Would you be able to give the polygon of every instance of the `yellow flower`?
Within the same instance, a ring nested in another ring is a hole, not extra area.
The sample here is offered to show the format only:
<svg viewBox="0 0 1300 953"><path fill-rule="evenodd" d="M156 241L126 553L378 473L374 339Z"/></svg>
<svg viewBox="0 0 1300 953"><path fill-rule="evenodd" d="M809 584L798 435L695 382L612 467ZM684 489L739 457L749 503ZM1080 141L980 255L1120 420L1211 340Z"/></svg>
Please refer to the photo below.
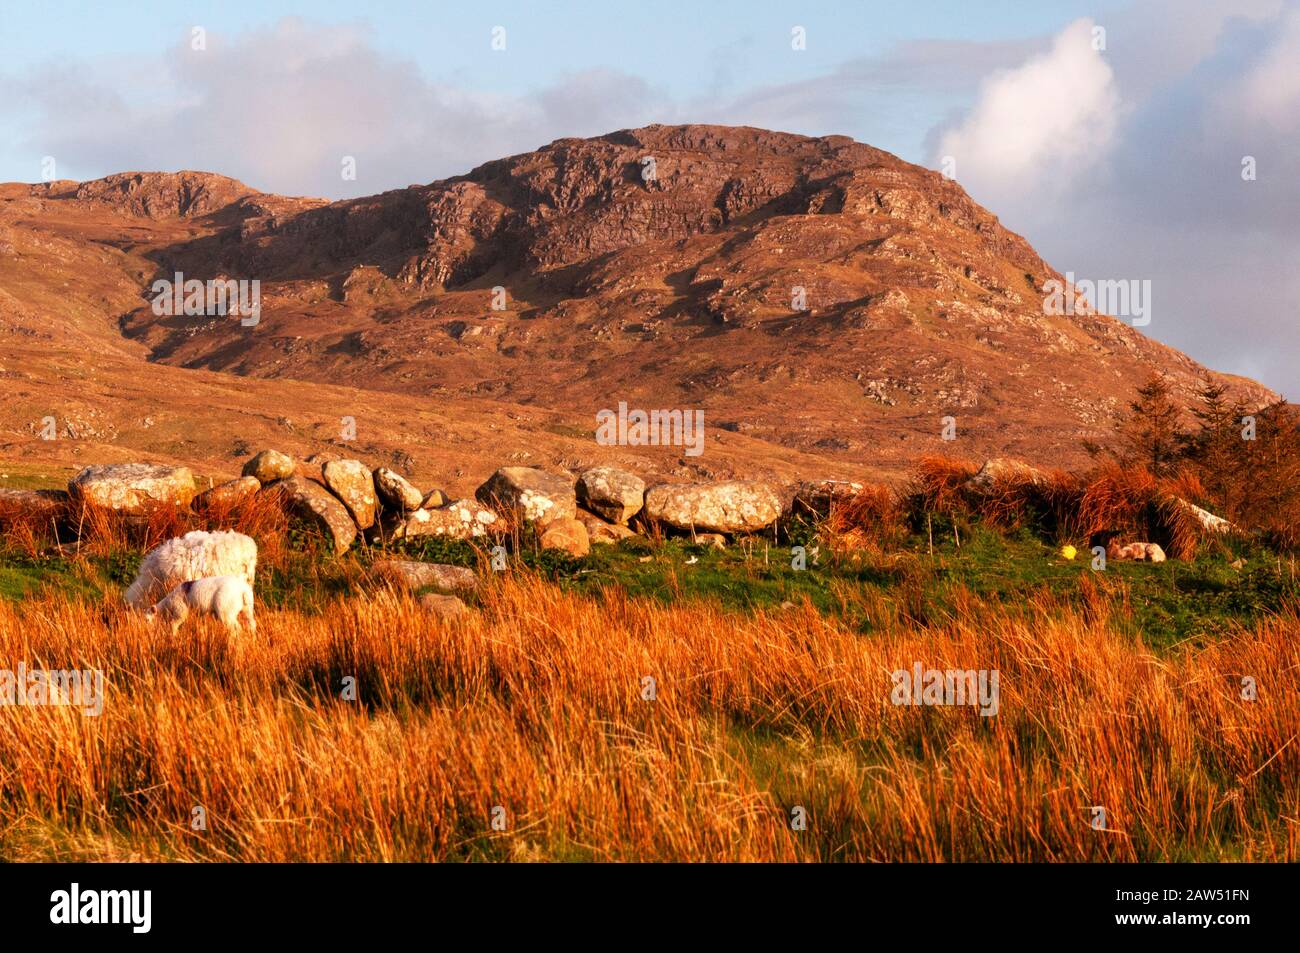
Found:
<svg viewBox="0 0 1300 953"><path fill-rule="evenodd" d="M1077 556L1077 551L1075 547L1067 544L1060 551L1061 556L1068 560L1072 560Z"/></svg>

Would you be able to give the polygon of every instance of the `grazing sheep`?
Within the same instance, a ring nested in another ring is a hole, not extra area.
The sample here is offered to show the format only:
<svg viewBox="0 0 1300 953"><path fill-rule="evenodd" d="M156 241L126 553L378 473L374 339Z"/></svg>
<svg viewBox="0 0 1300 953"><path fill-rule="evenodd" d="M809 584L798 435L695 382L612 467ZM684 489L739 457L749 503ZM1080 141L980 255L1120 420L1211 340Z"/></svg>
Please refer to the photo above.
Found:
<svg viewBox="0 0 1300 953"><path fill-rule="evenodd" d="M146 618L151 622L160 617L170 622L173 635L191 613L201 613L216 617L223 623L230 634L239 634L245 627L249 633L256 633L256 625L253 614L253 590L242 577L227 575L199 579L180 583L146 613Z"/></svg>
<svg viewBox="0 0 1300 953"><path fill-rule="evenodd" d="M1166 555L1163 550L1158 544L1142 542L1136 542L1125 545L1121 545L1113 543L1107 546L1107 558L1112 561L1128 560L1158 562L1166 561Z"/></svg>
<svg viewBox="0 0 1300 953"><path fill-rule="evenodd" d="M1161 546L1154 543L1145 543L1145 560L1152 562L1162 562L1166 560L1166 555Z"/></svg>
<svg viewBox="0 0 1300 953"><path fill-rule="evenodd" d="M147 606L180 583L213 576L232 575L243 578L249 586L253 585L257 558L257 547L254 540L238 532L228 531L209 532L194 531L165 542L151 550L142 562L138 575L124 595L127 604L136 608Z"/></svg>

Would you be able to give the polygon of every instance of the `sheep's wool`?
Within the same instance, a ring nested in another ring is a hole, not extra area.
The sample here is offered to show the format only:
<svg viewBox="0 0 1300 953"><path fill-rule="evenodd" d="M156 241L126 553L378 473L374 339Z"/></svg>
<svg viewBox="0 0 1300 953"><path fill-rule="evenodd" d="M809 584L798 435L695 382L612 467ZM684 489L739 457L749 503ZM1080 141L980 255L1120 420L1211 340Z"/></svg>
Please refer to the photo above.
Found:
<svg viewBox="0 0 1300 953"><path fill-rule="evenodd" d="M234 531L193 531L181 537L168 540L149 552L143 560L138 575L124 595L127 604L137 608L149 605L181 583L214 576L238 576L253 586L257 556L257 546L252 538Z"/></svg>

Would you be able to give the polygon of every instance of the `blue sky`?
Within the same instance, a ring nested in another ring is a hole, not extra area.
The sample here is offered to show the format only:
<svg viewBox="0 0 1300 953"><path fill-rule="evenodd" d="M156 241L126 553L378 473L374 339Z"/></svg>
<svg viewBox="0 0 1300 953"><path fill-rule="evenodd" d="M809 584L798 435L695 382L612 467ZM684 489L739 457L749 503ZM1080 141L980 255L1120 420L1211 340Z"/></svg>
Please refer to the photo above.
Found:
<svg viewBox="0 0 1300 953"><path fill-rule="evenodd" d="M1079 16L1096 15L1121 4L1106 1L1083 3L1060 0L1018 0L977 4L967 0L936 2L777 2L760 0L632 3L589 2L381 2L367 5L333 0L310 2L143 2L130 4L130 15L118 3L90 2L4 3L0 20L0 62L10 74L90 61L138 60L188 45L193 26L203 26L214 40L269 28L291 16L316 24L357 28L382 55L414 64L427 81L519 97L554 84L566 75L603 68L639 76L655 89L684 101L812 80L848 62L886 54L910 41L935 39L998 42L1047 36ZM795 132L848 134L920 162L927 130L975 91L898 90L898 108L868 108L847 120L853 128L801 128ZM11 148L0 152L0 181L38 179L40 167L31 154ZM68 177L93 177L114 171L68 156ZM498 25L507 27L505 54L489 49L490 30ZM0 117L0 143L22 141L21 131ZM791 50L791 29L798 24L807 30L806 50Z"/></svg>
<svg viewBox="0 0 1300 953"><path fill-rule="evenodd" d="M567 136L586 136L653 123L703 122L752 125L811 135L845 134L934 169L952 159L957 181L1061 270L1082 278L1151 280L1153 320L1143 331L1218 369L1252 376L1295 399L1300 388L1300 0L1066 0L868 2L864 0L588 2L245 2L0 2L0 181L38 181L52 161L58 178L88 179L119 171L197 169L228 174L266 192L342 198L427 182ZM806 50L790 46L794 26L806 29ZM495 26L505 27L505 50L490 46ZM339 174L344 157L355 159L355 180ZM207 31L202 49L191 43L196 26ZM1240 173L1248 156L1256 171L1249 180Z"/></svg>
<svg viewBox="0 0 1300 953"><path fill-rule="evenodd" d="M718 79L713 57L724 49L744 51L751 61L736 71L751 81L784 82L807 77L843 60L881 52L912 37L992 40L1049 34L1076 17L1101 13L1120 5L1113 2L1078 3L1062 0L870 2L775 2L771 0L701 0L689 3L536 2L379 2L371 4L325 0L268 3L239 0L200 3L150 0L126 4L89 0L3 4L0 62L20 67L48 60L141 55L187 40L192 25L232 34L268 25L290 15L325 24L365 23L372 28L374 45L385 53L417 61L427 75L461 79L499 89L520 91L566 68L617 67L645 75L655 74L675 92L705 91ZM516 33L511 57L485 58L487 30L500 23ZM811 37L806 57L787 57L790 26L805 25Z"/></svg>

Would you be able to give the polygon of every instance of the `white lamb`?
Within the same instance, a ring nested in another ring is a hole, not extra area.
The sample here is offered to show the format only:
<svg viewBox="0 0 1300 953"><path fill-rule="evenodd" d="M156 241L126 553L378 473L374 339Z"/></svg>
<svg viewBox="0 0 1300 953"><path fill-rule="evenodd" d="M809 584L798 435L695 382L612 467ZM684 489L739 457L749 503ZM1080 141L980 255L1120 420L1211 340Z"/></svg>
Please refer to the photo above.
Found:
<svg viewBox="0 0 1300 953"><path fill-rule="evenodd" d="M253 590L243 578L227 575L184 582L176 586L159 602L147 610L146 618L151 622L160 617L170 623L173 635L191 613L208 614L220 620L230 634L239 634L245 627L250 634L257 632L253 611Z"/></svg>
<svg viewBox="0 0 1300 953"><path fill-rule="evenodd" d="M136 608L147 606L180 583L214 576L233 575L244 579L249 586L253 586L257 557L256 542L246 535L232 531L205 532L194 531L165 542L151 550L143 560L138 575L124 595L127 604Z"/></svg>

